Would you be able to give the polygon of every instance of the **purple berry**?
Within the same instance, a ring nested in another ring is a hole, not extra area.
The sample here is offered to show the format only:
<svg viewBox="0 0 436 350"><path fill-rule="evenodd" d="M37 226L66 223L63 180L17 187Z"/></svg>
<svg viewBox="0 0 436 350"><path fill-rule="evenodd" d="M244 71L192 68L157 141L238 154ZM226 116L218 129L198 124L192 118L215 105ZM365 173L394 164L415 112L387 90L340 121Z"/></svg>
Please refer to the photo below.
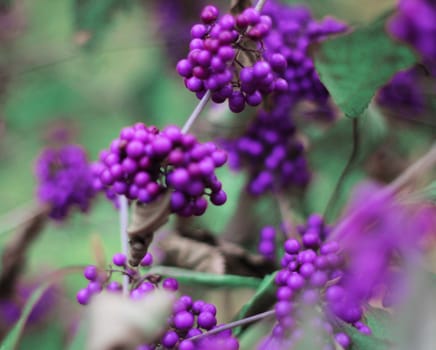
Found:
<svg viewBox="0 0 436 350"><path fill-rule="evenodd" d="M115 265L118 266L125 266L127 259L126 255L121 253L118 253L114 255L112 260Z"/></svg>
<svg viewBox="0 0 436 350"><path fill-rule="evenodd" d="M197 322L199 327L204 329L209 330L216 326L217 322L216 318L215 317L212 313L208 312L201 312L198 317Z"/></svg>
<svg viewBox="0 0 436 350"><path fill-rule="evenodd" d="M162 287L170 291L177 291L178 289L178 283L176 279L172 278L165 278L162 282Z"/></svg>
<svg viewBox="0 0 436 350"><path fill-rule="evenodd" d="M209 6L205 6L202 11L200 17L202 21L206 24L210 24L216 21L219 15L219 11L218 8L212 5L207 5Z"/></svg>
<svg viewBox="0 0 436 350"><path fill-rule="evenodd" d="M90 265L85 268L83 273L84 277L90 281L96 281L98 276L98 271L97 267L93 265Z"/></svg>
<svg viewBox="0 0 436 350"><path fill-rule="evenodd" d="M76 296L77 301L82 305L87 305L89 302L91 295L90 291L86 288L80 290L79 291Z"/></svg>
<svg viewBox="0 0 436 350"><path fill-rule="evenodd" d="M175 327L181 330L186 330L191 328L194 324L194 317L190 312L186 311L181 311L177 313L176 313L173 320Z"/></svg>
<svg viewBox="0 0 436 350"><path fill-rule="evenodd" d="M151 253L146 253L146 254L142 259L140 263L141 266L147 267L152 265L153 261L153 257Z"/></svg>
<svg viewBox="0 0 436 350"><path fill-rule="evenodd" d="M225 192L221 190L218 192L212 193L210 197L210 199L213 204L218 206L222 205L226 202L227 198L227 196Z"/></svg>
<svg viewBox="0 0 436 350"><path fill-rule="evenodd" d="M162 338L161 342L163 346L168 347L166 348L171 348L174 346L175 346L179 339L179 337L175 331L167 331Z"/></svg>
<svg viewBox="0 0 436 350"><path fill-rule="evenodd" d="M285 251L289 254L296 254L299 252L300 248L300 243L296 240L294 239L290 239L286 241L284 247Z"/></svg>

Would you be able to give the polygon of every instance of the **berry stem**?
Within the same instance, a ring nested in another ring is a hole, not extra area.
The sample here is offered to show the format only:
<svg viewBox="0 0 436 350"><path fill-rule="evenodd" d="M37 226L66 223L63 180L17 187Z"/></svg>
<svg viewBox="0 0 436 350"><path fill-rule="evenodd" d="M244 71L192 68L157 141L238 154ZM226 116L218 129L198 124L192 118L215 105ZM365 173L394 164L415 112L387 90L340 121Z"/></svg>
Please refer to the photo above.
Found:
<svg viewBox="0 0 436 350"><path fill-rule="evenodd" d="M285 197L279 191L275 193L275 196L279 210L281 216L285 239L290 238L291 238L292 234L294 230L292 217L291 213L290 208Z"/></svg>
<svg viewBox="0 0 436 350"><path fill-rule="evenodd" d="M256 9L259 13L261 11L266 2L266 0L259 0L256 5L255 7L255 11Z"/></svg>
<svg viewBox="0 0 436 350"><path fill-rule="evenodd" d="M194 110L185 123L182 129L182 133L186 134L188 132L192 125L201 113L207 104L210 98L211 94L210 90L208 90L195 108Z"/></svg>
<svg viewBox="0 0 436 350"><path fill-rule="evenodd" d="M225 330L230 329L244 325L250 323L275 315L275 310L271 310L258 314L233 322L224 325L213 329L209 331L199 335L198 335L188 339L190 340L197 340L201 338L221 332Z"/></svg>
<svg viewBox="0 0 436 350"><path fill-rule="evenodd" d="M126 196L119 196L120 208L119 212L120 224L120 231L121 245L122 253L127 256L128 252L128 237L127 233L128 219L128 204ZM128 292L129 276L123 274L123 295L127 295Z"/></svg>

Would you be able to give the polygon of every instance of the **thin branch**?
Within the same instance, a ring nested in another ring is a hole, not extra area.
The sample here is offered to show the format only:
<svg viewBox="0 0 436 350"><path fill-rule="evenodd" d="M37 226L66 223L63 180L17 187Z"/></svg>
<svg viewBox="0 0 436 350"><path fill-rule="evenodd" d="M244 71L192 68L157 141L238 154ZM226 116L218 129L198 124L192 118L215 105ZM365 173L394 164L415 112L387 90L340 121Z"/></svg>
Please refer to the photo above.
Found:
<svg viewBox="0 0 436 350"><path fill-rule="evenodd" d="M366 204L362 206L357 210L347 215L335 228L329 236L329 239L335 239L338 235L342 231L363 212L369 208L374 202L386 197L394 195L417 177L429 171L436 166L436 141L432 146L429 151L409 167L390 184L376 194L370 197Z"/></svg>
<svg viewBox="0 0 436 350"><path fill-rule="evenodd" d="M120 230L121 246L122 252L126 257L128 254L128 236L127 232L128 222L128 204L127 199L124 195L119 197L120 207L119 213L120 221ZM123 274L123 292L126 296L128 292L129 276Z"/></svg>
<svg viewBox="0 0 436 350"><path fill-rule="evenodd" d="M210 90L208 90L195 108L194 110L188 119L185 123L182 129L182 133L187 133L190 129L192 125L201 113L207 104L210 98L211 94Z"/></svg>
<svg viewBox="0 0 436 350"><path fill-rule="evenodd" d="M213 329L209 331L199 335L198 335L188 339L190 340L197 340L204 337L218 333L219 333L225 330L234 328L266 318L275 315L275 310L271 310L252 316L233 322L224 325Z"/></svg>
<svg viewBox="0 0 436 350"><path fill-rule="evenodd" d="M436 163L436 141L430 149L424 156L419 159L409 167L401 174L389 185L382 191L386 191L389 194L393 194L399 191L403 187L410 182L416 177L425 173L435 167Z"/></svg>
<svg viewBox="0 0 436 350"><path fill-rule="evenodd" d="M262 12L261 11L265 4L267 0L259 0L256 5L255 7L255 11L256 9L258 12Z"/></svg>
<svg viewBox="0 0 436 350"><path fill-rule="evenodd" d="M281 192L276 192L274 195L277 202L277 203L282 220L282 223L285 239L290 238L293 231L293 222L292 217L289 206L287 203L286 199Z"/></svg>
<svg viewBox="0 0 436 350"><path fill-rule="evenodd" d="M337 198L340 193L345 179L355 162L357 158L359 150L360 139L360 135L358 125L358 118L354 118L353 121L352 137L353 141L352 149L350 155L344 168L340 176L330 197L324 212L324 218L327 220L330 216L333 211L334 213L335 205L336 201L337 203Z"/></svg>

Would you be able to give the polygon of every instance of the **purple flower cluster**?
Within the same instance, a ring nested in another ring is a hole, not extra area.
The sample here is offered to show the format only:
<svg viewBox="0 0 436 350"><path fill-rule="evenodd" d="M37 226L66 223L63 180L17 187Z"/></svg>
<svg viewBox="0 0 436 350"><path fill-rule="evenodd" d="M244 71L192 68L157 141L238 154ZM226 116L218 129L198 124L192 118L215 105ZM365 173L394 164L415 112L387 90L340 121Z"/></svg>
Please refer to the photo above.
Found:
<svg viewBox="0 0 436 350"><path fill-rule="evenodd" d="M238 113L244 110L246 104L256 106L262 102L262 98L272 92L284 92L288 90L288 83L280 76L286 68L286 59L279 53L270 56L266 59L262 57L262 41L268 34L271 28L271 19L267 16L259 14L254 8L248 8L235 17L230 14L225 14L219 18L219 10L214 6L208 5L201 12L202 23L194 25L191 30L190 51L186 59L182 59L177 65L177 71L184 79L186 87L200 98L209 90L212 92L211 97L214 102L221 103L228 99L229 107L233 112Z"/></svg>
<svg viewBox="0 0 436 350"><path fill-rule="evenodd" d="M258 245L258 252L267 259L272 260L274 261L276 256L276 246L275 242L276 238L276 231L274 227L270 226L267 226L263 227L260 233L260 237Z"/></svg>
<svg viewBox="0 0 436 350"><path fill-rule="evenodd" d="M275 312L278 323L273 329L271 338L263 343L263 348L268 349L270 342L281 344L279 349L289 347L298 343L303 336L304 330L300 324L304 322L309 322L319 329L317 343L324 345L329 345L333 336L343 347L347 347L350 343L348 336L342 333L334 335L334 316L354 326L363 333L370 333L369 328L361 322L362 314L362 309L349 294L347 290L341 285L343 273L343 258L339 251L339 244L335 241L324 242L330 230L319 215L310 216L305 226L299 227L301 242L295 239L288 239L284 244L285 253L281 261L282 269L277 273L275 281L277 286ZM307 315L311 315L310 320L307 319Z"/></svg>
<svg viewBox="0 0 436 350"><path fill-rule="evenodd" d="M39 285L41 283L34 283L37 281L27 281L24 283L20 283L17 287L13 297L6 299L0 299L0 330L6 330L18 321L27 302ZM58 300L57 295L60 290L56 287L52 286L46 289L39 300L33 308L27 320L26 326L32 326L44 321L49 315L55 306Z"/></svg>
<svg viewBox="0 0 436 350"><path fill-rule="evenodd" d="M387 85L380 90L378 95L377 100L380 105L397 113L401 116L407 117L410 114L419 114L424 111L425 103L425 97L423 89L420 85L419 76L415 69L410 69L410 70L398 72Z"/></svg>
<svg viewBox="0 0 436 350"><path fill-rule="evenodd" d="M43 150L36 162L36 168L35 170L38 182L37 195L40 201L51 206L50 217L56 220L61 220L65 218L72 207L77 206L81 211L85 212L89 209L91 200L95 194L92 184L93 179L91 169L84 149L76 145L69 145L58 148L48 149Z"/></svg>
<svg viewBox="0 0 436 350"><path fill-rule="evenodd" d="M436 35L436 3L432 0L399 0L396 14L389 24L389 30L395 37L408 43L416 49L422 57L424 63L429 65L429 67L436 76L436 43L435 39Z"/></svg>
<svg viewBox="0 0 436 350"><path fill-rule="evenodd" d="M272 28L264 40L264 46L265 50L263 54L264 58L268 61L278 54L285 58L284 69L282 75L288 85L287 96L294 101L294 103L304 99L308 99L320 105L325 105L329 95L326 89L319 79L318 75L314 67L314 63L309 54L309 48L311 44L321 41L330 35L340 33L346 30L346 25L328 17L319 22L313 19L309 9L304 6L291 6L272 0L266 2L261 14L268 15L272 21Z"/></svg>
<svg viewBox="0 0 436 350"><path fill-rule="evenodd" d="M236 171L243 166L247 169L249 176L248 192L254 195L260 195L271 190L286 190L293 187L302 188L306 186L310 179L310 175L304 153L304 145L296 138L294 125L288 116L282 114L288 112L287 105L277 104L271 112L260 110L254 121L250 125L245 133L236 140L226 140L222 142L223 146L229 152L229 166Z"/></svg>
<svg viewBox="0 0 436 350"><path fill-rule="evenodd" d="M223 165L227 159L226 153L218 149L211 141L201 145L193 135L183 134L178 126L168 126L161 131L153 126L147 126L142 123L138 123L133 126L124 128L121 132L119 137L112 142L109 150L104 150L100 155L100 160L95 169L96 177L93 184L97 190L107 189L109 196L118 195L123 195L132 200L137 200L143 203L150 203L166 190L172 189L171 206L172 211L182 216L201 215L205 212L208 203L204 195L208 195L211 202L216 205L222 205L226 200L226 195L220 182L215 175L215 169Z"/></svg>

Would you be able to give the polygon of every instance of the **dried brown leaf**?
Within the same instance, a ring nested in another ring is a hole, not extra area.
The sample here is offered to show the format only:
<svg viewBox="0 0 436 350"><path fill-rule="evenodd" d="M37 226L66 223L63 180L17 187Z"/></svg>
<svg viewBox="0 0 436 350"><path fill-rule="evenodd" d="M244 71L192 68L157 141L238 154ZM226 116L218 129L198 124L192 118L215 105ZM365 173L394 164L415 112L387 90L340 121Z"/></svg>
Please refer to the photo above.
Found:
<svg viewBox="0 0 436 350"><path fill-rule="evenodd" d="M392 145L386 144L382 144L369 158L366 163L365 167L369 175L375 179L379 181L384 183L388 183L394 180L408 165L404 155L400 154L396 151Z"/></svg>
<svg viewBox="0 0 436 350"><path fill-rule="evenodd" d="M243 10L247 8L252 6L251 0L231 0L230 9L231 13L234 15L241 13Z"/></svg>
<svg viewBox="0 0 436 350"><path fill-rule="evenodd" d="M253 238L253 232L256 232L258 224L256 215L252 215L254 212L255 202L250 194L243 188L240 193L237 207L225 229L222 237L228 241L237 244L243 244L252 240Z"/></svg>
<svg viewBox="0 0 436 350"><path fill-rule="evenodd" d="M49 207L42 205L33 209L29 216L29 220L23 224L5 245L2 256L2 267L0 275L0 297L7 298L12 294L17 280L21 272L25 265L26 255L29 248L33 241L35 240L42 230L48 218Z"/></svg>
<svg viewBox="0 0 436 350"><path fill-rule="evenodd" d="M246 250L240 246L231 242L216 237L208 231L199 229L191 231L182 231L181 235L175 234L169 236L160 242L160 248L165 252L165 257L164 264L204 272L226 274L235 274L245 276L261 277L276 270L275 264L258 254L254 254Z"/></svg>
<svg viewBox="0 0 436 350"><path fill-rule="evenodd" d="M96 264L99 268L104 269L106 265L106 256L102 239L100 235L94 234L91 237L91 245L92 253L94 257Z"/></svg>
<svg viewBox="0 0 436 350"><path fill-rule="evenodd" d="M212 245L174 234L165 238L159 242L159 246L165 253L165 258L162 264L179 267L201 272L221 274L225 274L225 259L218 249Z"/></svg>
<svg viewBox="0 0 436 350"><path fill-rule="evenodd" d="M130 249L130 256L129 263L133 266L137 266L146 253L153 239L154 232L167 222L170 214L170 204L171 192L167 192L154 202L147 204L142 204L135 201L130 224L127 231L128 232Z"/></svg>
<svg viewBox="0 0 436 350"><path fill-rule="evenodd" d="M261 255L252 253L248 251L236 244L220 239L218 249L224 255L226 263L226 273L245 276L262 277L278 269L274 262L266 259Z"/></svg>
<svg viewBox="0 0 436 350"><path fill-rule="evenodd" d="M153 343L161 336L167 325L167 319L170 315L173 302L174 295L163 290L158 290L149 294L140 300L132 300L121 295L104 292L94 297L89 307L89 316L90 326L87 344L87 349L94 350L136 349L140 344L147 343Z"/></svg>

